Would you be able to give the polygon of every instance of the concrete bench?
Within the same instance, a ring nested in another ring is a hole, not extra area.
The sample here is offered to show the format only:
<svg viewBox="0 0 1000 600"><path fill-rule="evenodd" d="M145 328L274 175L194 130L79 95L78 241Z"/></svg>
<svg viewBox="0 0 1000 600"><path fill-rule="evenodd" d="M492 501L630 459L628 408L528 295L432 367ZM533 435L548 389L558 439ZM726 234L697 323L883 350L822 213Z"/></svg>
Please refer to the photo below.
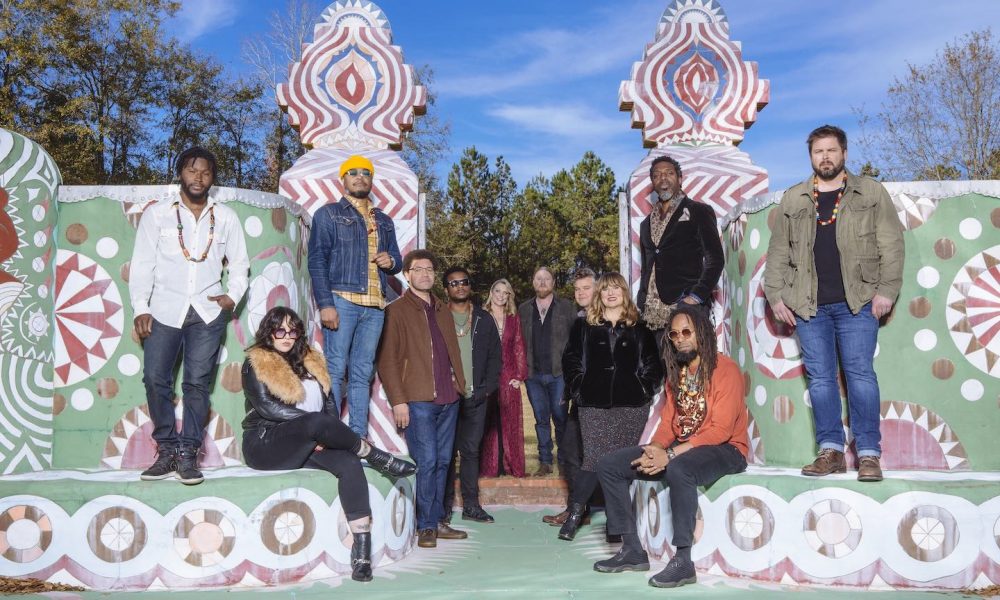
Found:
<svg viewBox="0 0 1000 600"><path fill-rule="evenodd" d="M46 471L0 478L0 571L9 576L29 577L105 590L257 586L334 577L350 572L350 547L352 540L338 497L337 479L325 472L311 469L263 472L244 467L205 469L206 480L198 486L185 486L174 480L142 482L137 471ZM373 560L376 565L399 561L414 548L414 498L410 479L393 481L368 467L369 494L373 513Z"/></svg>
<svg viewBox="0 0 1000 600"><path fill-rule="evenodd" d="M955 589L990 586L1000 581L1000 473L984 472L887 471L883 483L857 483L855 473L815 478L801 476L798 470L752 466L744 473L725 477L700 493L696 538L691 555L700 571L784 583L828 584L878 589L909 587ZM653 557L673 555L668 492L661 483L637 482L634 487L640 537Z"/></svg>

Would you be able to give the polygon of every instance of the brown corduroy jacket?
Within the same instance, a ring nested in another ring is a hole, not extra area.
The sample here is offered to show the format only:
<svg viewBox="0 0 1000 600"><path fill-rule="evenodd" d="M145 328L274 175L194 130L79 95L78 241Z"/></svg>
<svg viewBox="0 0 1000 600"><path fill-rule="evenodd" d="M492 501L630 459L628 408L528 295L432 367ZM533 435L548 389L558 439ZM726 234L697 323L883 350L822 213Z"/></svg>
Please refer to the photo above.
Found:
<svg viewBox="0 0 1000 600"><path fill-rule="evenodd" d="M401 297L387 306L385 310L385 321L377 361L377 371L390 405L394 406L405 403L434 401L435 396L431 338L425 310L426 303L408 289ZM444 337L453 373L454 392L461 395L465 389L465 382L457 336L453 317L447 305L431 294L438 325Z"/></svg>

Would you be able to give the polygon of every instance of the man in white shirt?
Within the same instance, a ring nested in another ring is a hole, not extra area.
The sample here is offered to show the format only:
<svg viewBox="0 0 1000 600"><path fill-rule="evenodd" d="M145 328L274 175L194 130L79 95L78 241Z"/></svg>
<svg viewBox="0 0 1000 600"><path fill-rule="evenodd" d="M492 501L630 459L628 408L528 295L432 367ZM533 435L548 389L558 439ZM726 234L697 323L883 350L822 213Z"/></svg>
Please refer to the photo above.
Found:
<svg viewBox="0 0 1000 600"><path fill-rule="evenodd" d="M136 334L144 341L144 382L158 455L153 465L141 474L141 480L158 480L173 476L189 486L199 483L204 479L196 464L209 410L209 390L213 380L222 338L233 310L247 289L249 260L241 222L233 210L208 197L216 175L216 158L209 151L196 146L181 152L175 164L175 172L181 183L178 200L153 204L144 211L138 228L130 269L129 285ZM181 429L177 430L174 403L175 366L182 351L184 367L182 389L183 416ZM227 290L222 290L223 259L228 260Z"/></svg>

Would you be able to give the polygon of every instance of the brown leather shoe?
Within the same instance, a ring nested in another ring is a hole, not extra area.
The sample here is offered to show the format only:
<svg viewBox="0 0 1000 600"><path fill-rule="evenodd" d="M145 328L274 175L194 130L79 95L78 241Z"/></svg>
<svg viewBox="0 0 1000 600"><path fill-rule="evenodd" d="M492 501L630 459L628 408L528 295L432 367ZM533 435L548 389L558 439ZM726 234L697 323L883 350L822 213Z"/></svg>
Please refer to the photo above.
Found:
<svg viewBox="0 0 1000 600"><path fill-rule="evenodd" d="M541 463L538 468L534 474L534 476L538 477L542 477L550 475L553 473L553 468L551 464Z"/></svg>
<svg viewBox="0 0 1000 600"><path fill-rule="evenodd" d="M865 482L878 482L883 480L882 470L881 470L879 457L873 456L863 456L859 458L858 481Z"/></svg>
<svg viewBox="0 0 1000 600"><path fill-rule="evenodd" d="M553 526L561 526L565 521L569 514L569 510L565 510L555 515L544 515L542 518L542 522Z"/></svg>
<svg viewBox="0 0 1000 600"><path fill-rule="evenodd" d="M542 521L552 526L560 526L564 524L569 514L568 509L556 515L546 515L542 517ZM585 515L581 524L584 525L590 524L591 520L589 510Z"/></svg>
<svg viewBox="0 0 1000 600"><path fill-rule="evenodd" d="M435 548L436 544L437 532L432 529L423 529L418 532L418 539L417 546L423 548Z"/></svg>
<svg viewBox="0 0 1000 600"><path fill-rule="evenodd" d="M467 532L454 529L447 524L442 522L438 526L436 536L439 539L447 539L451 540L458 539L466 539L468 536Z"/></svg>
<svg viewBox="0 0 1000 600"><path fill-rule="evenodd" d="M801 473L806 476L824 476L836 473L846 473L846 464L843 452L838 451L831 449L823 449L813 463L802 468Z"/></svg>

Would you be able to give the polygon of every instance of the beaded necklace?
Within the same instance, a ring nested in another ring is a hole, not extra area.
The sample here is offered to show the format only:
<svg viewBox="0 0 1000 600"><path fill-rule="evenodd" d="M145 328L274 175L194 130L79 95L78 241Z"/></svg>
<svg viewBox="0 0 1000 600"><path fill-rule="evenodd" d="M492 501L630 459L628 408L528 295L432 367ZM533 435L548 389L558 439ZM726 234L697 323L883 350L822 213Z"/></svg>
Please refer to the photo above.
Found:
<svg viewBox="0 0 1000 600"><path fill-rule="evenodd" d="M681 369L678 394L676 400L679 409L677 419L679 431L679 438L686 439L698 430L707 415L707 405L705 396L701 387L698 383L697 374L689 377L687 365L684 365Z"/></svg>
<svg viewBox="0 0 1000 600"><path fill-rule="evenodd" d="M842 186L838 189L831 217L825 220L820 218L819 209L819 202L818 177L814 175L813 196L817 222L819 226L826 226L836 222L838 216L840 203L847 184L847 175L844 171L842 178Z"/></svg>
<svg viewBox="0 0 1000 600"><path fill-rule="evenodd" d="M200 258L196 259L192 258L184 243L183 232L184 227L182 223L179 208L180 202L175 202L174 205L176 214L178 234L178 238L181 249L185 259L191 262L199 263L205 261L213 244L214 236L215 221L214 212L214 205L209 207L209 220L210 228L206 247Z"/></svg>

